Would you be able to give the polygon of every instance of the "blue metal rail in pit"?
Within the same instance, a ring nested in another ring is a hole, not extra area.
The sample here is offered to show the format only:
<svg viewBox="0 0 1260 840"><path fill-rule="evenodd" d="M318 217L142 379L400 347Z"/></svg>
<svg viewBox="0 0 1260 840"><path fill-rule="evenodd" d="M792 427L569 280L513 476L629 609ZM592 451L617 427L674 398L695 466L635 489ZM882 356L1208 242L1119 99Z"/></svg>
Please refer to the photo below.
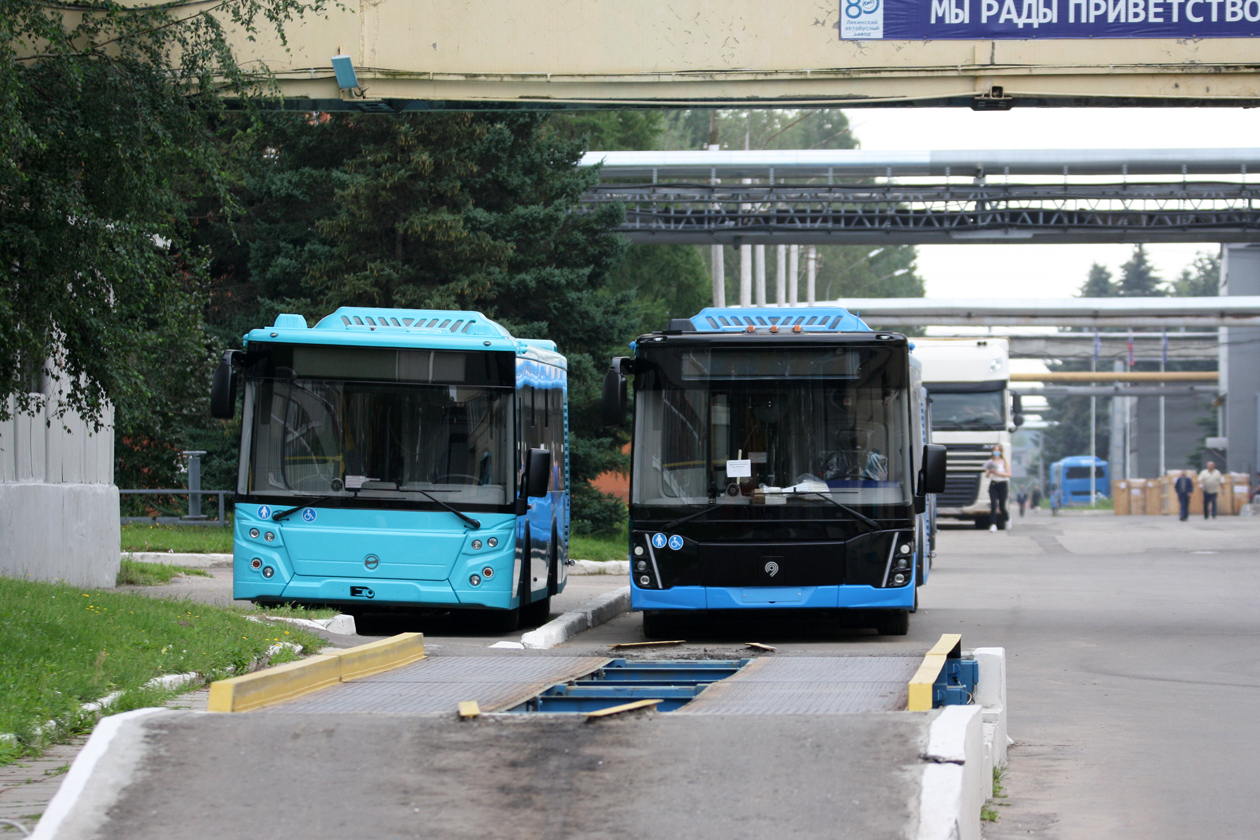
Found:
<svg viewBox="0 0 1260 840"><path fill-rule="evenodd" d="M701 660L631 661L617 658L593 673L576 680L554 685L508 712L587 713L639 700L660 700L656 707L660 711L672 711L684 705L699 694L709 685L733 675L751 660Z"/></svg>

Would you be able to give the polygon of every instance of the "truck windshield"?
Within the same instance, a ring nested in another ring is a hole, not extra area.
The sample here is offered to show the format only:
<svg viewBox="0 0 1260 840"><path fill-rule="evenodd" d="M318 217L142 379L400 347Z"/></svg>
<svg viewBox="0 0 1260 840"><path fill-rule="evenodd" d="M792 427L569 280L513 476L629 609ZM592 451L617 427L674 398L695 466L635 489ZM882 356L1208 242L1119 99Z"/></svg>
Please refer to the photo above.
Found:
<svg viewBox="0 0 1260 840"><path fill-rule="evenodd" d="M928 386L931 394L932 431L984 431L1001 430L1005 428L1004 405L1004 390L961 392L940 391Z"/></svg>
<svg viewBox="0 0 1260 840"><path fill-rule="evenodd" d="M738 506L783 505L834 510L834 501L848 506L900 504L908 500L909 471L905 356L884 348L651 349L645 347L637 380L632 504L667 507L718 504Z"/></svg>
<svg viewBox="0 0 1260 840"><path fill-rule="evenodd" d="M366 381L359 379L302 376L291 368L263 365L262 373L246 379L243 454L238 492L261 498L318 497L399 500L430 504L421 489L452 505L505 505L512 496L511 449L512 388L414 381ZM380 379L402 380L396 365ZM411 378L434 378L432 364ZM364 366L359 375L372 376L371 366ZM338 348L343 357L356 351Z"/></svg>

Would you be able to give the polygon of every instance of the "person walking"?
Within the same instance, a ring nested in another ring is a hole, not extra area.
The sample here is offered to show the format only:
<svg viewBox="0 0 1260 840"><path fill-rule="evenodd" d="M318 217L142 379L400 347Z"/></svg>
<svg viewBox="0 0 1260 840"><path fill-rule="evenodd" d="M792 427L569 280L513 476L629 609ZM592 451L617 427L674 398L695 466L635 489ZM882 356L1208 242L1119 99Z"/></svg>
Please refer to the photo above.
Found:
<svg viewBox="0 0 1260 840"><path fill-rule="evenodd" d="M1019 513L1020 517L1023 517L1025 513L1025 507L1029 497L1028 491L1021 487L1016 494L1016 499L1019 509Z"/></svg>
<svg viewBox="0 0 1260 840"><path fill-rule="evenodd" d="M1190 500L1194 490L1194 481L1190 476L1189 471L1183 470L1178 478L1174 481L1174 490L1178 498L1180 511L1180 521L1185 521L1188 519Z"/></svg>
<svg viewBox="0 0 1260 840"><path fill-rule="evenodd" d="M1003 523L1003 528L1008 519L1007 502L1009 491L1009 481L1011 474L1009 466L1000 447L995 447L992 453L992 457L983 464L984 473L990 478L989 490L990 500L990 532L998 531L998 523Z"/></svg>
<svg viewBox="0 0 1260 840"><path fill-rule="evenodd" d="M1205 469L1198 474L1199 484L1203 492L1203 510L1205 519L1216 518L1217 510L1217 498L1220 487L1224 479L1222 473L1215 469L1215 462L1209 461Z"/></svg>
<svg viewBox="0 0 1260 840"><path fill-rule="evenodd" d="M1034 514L1038 513L1042 499L1042 493L1039 484L1034 484L1031 490L1030 497L1030 505Z"/></svg>

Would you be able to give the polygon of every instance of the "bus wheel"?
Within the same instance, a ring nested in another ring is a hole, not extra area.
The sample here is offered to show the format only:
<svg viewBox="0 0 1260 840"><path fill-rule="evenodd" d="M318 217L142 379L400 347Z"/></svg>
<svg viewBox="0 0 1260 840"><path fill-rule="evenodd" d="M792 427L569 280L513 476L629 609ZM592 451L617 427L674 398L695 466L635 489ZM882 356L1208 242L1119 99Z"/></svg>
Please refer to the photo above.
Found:
<svg viewBox="0 0 1260 840"><path fill-rule="evenodd" d="M909 612L905 610L886 610L876 620L875 629L880 635L895 636L902 636L907 635L909 627Z"/></svg>
<svg viewBox="0 0 1260 840"><path fill-rule="evenodd" d="M676 617L664 612L652 612L644 611L643 616L643 634L648 639L657 639L678 638L678 621Z"/></svg>
<svg viewBox="0 0 1260 840"><path fill-rule="evenodd" d="M519 628L521 621L521 608L508 610L489 612L490 617L488 621L490 632L497 634L509 634L514 632Z"/></svg>

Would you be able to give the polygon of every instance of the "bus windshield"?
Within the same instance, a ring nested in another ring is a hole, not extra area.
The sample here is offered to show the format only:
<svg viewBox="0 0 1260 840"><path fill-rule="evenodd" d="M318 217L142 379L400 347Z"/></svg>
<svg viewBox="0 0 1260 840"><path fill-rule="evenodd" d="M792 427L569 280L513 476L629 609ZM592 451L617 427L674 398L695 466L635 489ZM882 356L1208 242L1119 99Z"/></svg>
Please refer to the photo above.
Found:
<svg viewBox="0 0 1260 840"><path fill-rule="evenodd" d="M728 505L788 505L821 510L839 505L888 505L908 502L910 463L907 450L909 412L904 367L889 363L900 356L885 348L847 348L684 349L644 347L637 384L632 504L649 506Z"/></svg>
<svg viewBox="0 0 1260 840"><path fill-rule="evenodd" d="M1004 417L1003 390L956 392L938 390L930 384L932 425L933 431L982 431L1001 430L1005 428Z"/></svg>
<svg viewBox="0 0 1260 840"><path fill-rule="evenodd" d="M242 471L237 492L265 499L301 496L432 502L426 493L450 505L506 505L514 492L511 468L512 388L481 385L396 380L434 378L431 363L419 375L399 377L400 366L378 376L384 381L365 381L373 372L368 365L356 372L365 379L300 376L300 372L267 364L263 374L246 380ZM337 349L343 355L354 356L355 350Z"/></svg>

